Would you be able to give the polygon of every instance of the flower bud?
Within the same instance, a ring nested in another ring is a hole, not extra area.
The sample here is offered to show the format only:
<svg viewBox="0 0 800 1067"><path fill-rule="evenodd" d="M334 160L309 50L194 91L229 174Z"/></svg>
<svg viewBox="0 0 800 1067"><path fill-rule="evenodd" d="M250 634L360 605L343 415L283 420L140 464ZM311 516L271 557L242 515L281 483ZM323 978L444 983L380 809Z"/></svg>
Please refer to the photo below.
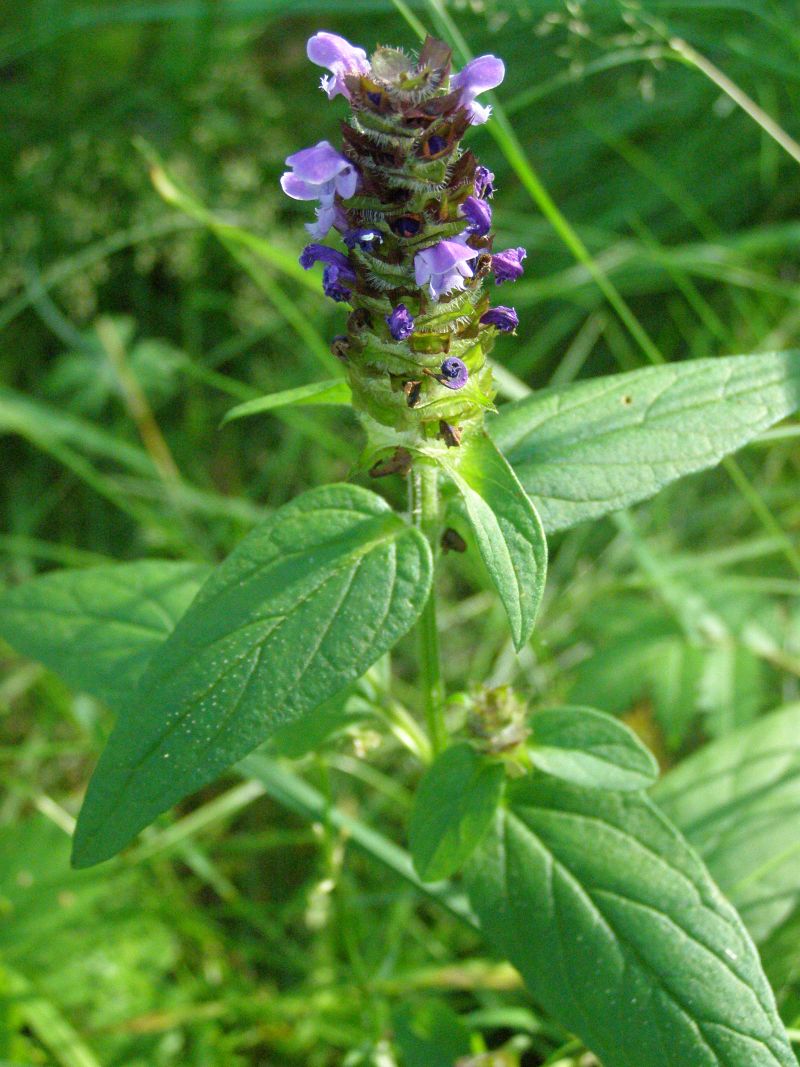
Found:
<svg viewBox="0 0 800 1067"><path fill-rule="evenodd" d="M401 303L392 311L391 315L385 317L392 338L397 341L403 341L410 337L414 329L414 320L405 305Z"/></svg>
<svg viewBox="0 0 800 1067"><path fill-rule="evenodd" d="M492 257L492 269L495 275L496 285L508 281L516 281L523 273L522 261L526 258L527 254L525 248L519 247L515 249L508 249Z"/></svg>
<svg viewBox="0 0 800 1067"><path fill-rule="evenodd" d="M498 306L491 309L481 316L480 322L485 325L491 325L504 332L513 332L519 324L518 316L514 308L503 306Z"/></svg>

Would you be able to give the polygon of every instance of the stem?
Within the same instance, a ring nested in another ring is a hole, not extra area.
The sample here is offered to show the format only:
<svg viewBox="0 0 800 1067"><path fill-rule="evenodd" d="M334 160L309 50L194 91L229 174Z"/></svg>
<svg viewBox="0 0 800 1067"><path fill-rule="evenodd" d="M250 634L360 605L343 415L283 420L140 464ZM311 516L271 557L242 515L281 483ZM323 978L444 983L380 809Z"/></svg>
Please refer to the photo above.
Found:
<svg viewBox="0 0 800 1067"><path fill-rule="evenodd" d="M424 701L426 720L434 757L446 747L448 738L444 715L445 690L442 678L435 596L435 570L434 582L418 623L418 649L420 669L420 678ZM409 480L409 506L411 521L429 541L435 562L437 556L439 525L438 470L433 466L419 464L412 470Z"/></svg>

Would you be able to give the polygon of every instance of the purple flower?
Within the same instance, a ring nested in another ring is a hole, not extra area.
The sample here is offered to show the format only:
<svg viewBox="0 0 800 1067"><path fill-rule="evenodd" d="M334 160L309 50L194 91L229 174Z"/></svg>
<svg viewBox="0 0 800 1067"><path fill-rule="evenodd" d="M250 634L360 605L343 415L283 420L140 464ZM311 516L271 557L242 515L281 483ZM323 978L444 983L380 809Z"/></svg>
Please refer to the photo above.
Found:
<svg viewBox="0 0 800 1067"><path fill-rule="evenodd" d="M325 295L338 302L349 301L351 294L351 289L344 283L351 283L355 281L355 276L349 268L345 271L338 264L327 264L323 272L323 290Z"/></svg>
<svg viewBox="0 0 800 1067"><path fill-rule="evenodd" d="M442 241L417 253L414 259L416 285L421 286L427 284L432 298L436 299L443 294L453 290L460 290L464 288L464 279L472 277L473 270L467 261L477 257L481 253L466 246L463 242L457 239Z"/></svg>
<svg viewBox="0 0 800 1067"><path fill-rule="evenodd" d="M332 226L340 230L346 229L347 223L347 217L339 204L334 202L320 204L315 210L316 222L305 224L305 228L311 237L318 241L323 240L329 232Z"/></svg>
<svg viewBox="0 0 800 1067"><path fill-rule="evenodd" d="M471 124L476 125L485 123L491 115L491 107L483 106L474 102L477 95L500 85L504 78L505 70L503 61L492 55L484 55L472 60L457 74L451 78L450 85L451 89L461 89L460 102L467 109Z"/></svg>
<svg viewBox="0 0 800 1067"><path fill-rule="evenodd" d="M482 165L477 165L475 172L474 188L476 196L482 199L491 199L494 193L494 174Z"/></svg>
<svg viewBox="0 0 800 1067"><path fill-rule="evenodd" d="M345 231L343 235L343 240L346 246L351 249L357 246L363 250L371 251L381 243L383 238L379 230L365 227Z"/></svg>
<svg viewBox="0 0 800 1067"><path fill-rule="evenodd" d="M436 376L442 385L452 390L458 390L464 387L468 381L469 375L468 369L463 361L457 357L449 357L441 363L440 374Z"/></svg>
<svg viewBox="0 0 800 1067"><path fill-rule="evenodd" d="M413 333L414 327L414 320L410 313L405 305L401 303L395 307L390 315L385 317L388 326L392 337L397 341L401 341L405 340Z"/></svg>
<svg viewBox="0 0 800 1067"><path fill-rule="evenodd" d="M316 262L320 261L332 265L338 266L340 270L352 272L349 261L343 253L322 244L312 243L304 248L299 258L300 265L306 270L310 269Z"/></svg>
<svg viewBox="0 0 800 1067"><path fill-rule="evenodd" d="M489 310L481 317L480 323L493 326L502 331L511 332L515 330L519 323L518 316L514 308L505 306L499 306Z"/></svg>
<svg viewBox="0 0 800 1067"><path fill-rule="evenodd" d="M331 100L340 93L349 100L350 96L345 83L345 76L350 75L362 75L368 73L370 68L365 51L352 45L342 37L323 31L311 37L307 43L307 55L312 62L331 71L333 77L322 76L321 87Z"/></svg>
<svg viewBox="0 0 800 1067"><path fill-rule="evenodd" d="M515 249L509 249L492 256L492 269L495 275L496 284L501 284L506 281L516 281L523 273L522 261L527 255L525 248L519 247Z"/></svg>
<svg viewBox="0 0 800 1067"><path fill-rule="evenodd" d="M466 232L480 236L484 236L490 232L492 219L492 211L490 206L485 200L479 199L474 196L468 196L461 206L462 214L470 221Z"/></svg>
<svg viewBox="0 0 800 1067"><path fill-rule="evenodd" d="M298 200L320 200L323 207L331 207L336 193L346 200L354 195L358 181L358 173L353 164L331 146L329 142L323 140L314 146L300 151L286 158L286 164L293 169L283 174L281 184L283 191L292 198Z"/></svg>

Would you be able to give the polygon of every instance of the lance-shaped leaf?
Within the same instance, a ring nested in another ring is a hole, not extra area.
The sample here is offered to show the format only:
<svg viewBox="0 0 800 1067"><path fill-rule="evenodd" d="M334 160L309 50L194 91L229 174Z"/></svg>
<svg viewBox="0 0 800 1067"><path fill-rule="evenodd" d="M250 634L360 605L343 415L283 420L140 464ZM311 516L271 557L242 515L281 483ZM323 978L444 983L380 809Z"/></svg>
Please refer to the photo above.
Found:
<svg viewBox="0 0 800 1067"><path fill-rule="evenodd" d="M737 913L720 894L700 860L668 820L643 794L587 790L546 776L536 775L507 786L507 802L467 866L468 892L487 938L519 969L536 999L568 1030L578 1035L607 1067L798 1067L753 944Z"/></svg>
<svg viewBox="0 0 800 1067"><path fill-rule="evenodd" d="M504 606L510 623L515 647L519 650L530 637L544 589L547 564L547 546L541 522L535 508L506 460L486 435L479 434L466 440L462 446L447 453L440 461L459 490L478 548Z"/></svg>
<svg viewBox="0 0 800 1067"><path fill-rule="evenodd" d="M209 781L264 741L282 724L309 713L366 671L416 621L430 588L432 564L427 542L419 532L405 524L378 495L358 487L335 485L304 493L251 533L211 577L150 664L112 734L92 780L76 829L73 862L85 867L113 855L167 807Z"/></svg>
<svg viewBox="0 0 800 1067"><path fill-rule="evenodd" d="M491 435L534 500L547 532L566 528L586 519L599 517L649 497L676 478L712 466L800 406L800 352L787 352L695 360L585 381L562 389L542 391L507 407L489 423Z"/></svg>
<svg viewBox="0 0 800 1067"><path fill-rule="evenodd" d="M39 661L63 677L71 687L91 694L113 706L119 706L131 693L153 652L168 636L212 570L206 565L156 560L141 561L48 573L5 592L0 598L0 635L21 653Z"/></svg>
<svg viewBox="0 0 800 1067"><path fill-rule="evenodd" d="M655 789L654 797L704 859L718 884L739 910L753 937L760 943L800 904L800 704L793 704L704 747L667 774Z"/></svg>

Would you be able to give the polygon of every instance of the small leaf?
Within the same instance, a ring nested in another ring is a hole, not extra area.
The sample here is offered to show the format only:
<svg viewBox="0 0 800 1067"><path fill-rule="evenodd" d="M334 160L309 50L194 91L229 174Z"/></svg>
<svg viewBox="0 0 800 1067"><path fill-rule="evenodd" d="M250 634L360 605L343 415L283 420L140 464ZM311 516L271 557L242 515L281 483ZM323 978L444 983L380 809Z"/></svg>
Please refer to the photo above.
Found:
<svg viewBox="0 0 800 1067"><path fill-rule="evenodd" d="M530 637L544 589L547 563L547 546L543 529L536 510L509 465L488 437L482 434L470 438L459 448L443 457L442 464L460 492L479 550L507 613L515 646L519 651Z"/></svg>
<svg viewBox="0 0 800 1067"><path fill-rule="evenodd" d="M353 400L348 383L341 379L331 379L269 394L237 405L226 413L221 423L222 427L231 421L288 406L318 405L349 406Z"/></svg>
<svg viewBox="0 0 800 1067"><path fill-rule="evenodd" d="M602 516L649 497L676 478L711 467L800 406L800 352L792 351L756 355L692 360L577 383L564 389L543 391L504 408L489 424L491 434L535 502L547 532L564 529L586 519Z"/></svg>
<svg viewBox="0 0 800 1067"><path fill-rule="evenodd" d="M135 686L155 648L165 640L211 571L209 566L147 559L139 562L98 566L81 570L55 571L29 581L0 595L0 634L20 653L40 661L57 673L74 689L90 693L112 706L120 704Z"/></svg>
<svg viewBox="0 0 800 1067"><path fill-rule="evenodd" d="M621 791L640 790L649 787L658 778L658 764L655 758L629 727L611 716L591 708L577 707L562 707L538 711L529 718L532 734L529 750L533 764L548 774L585 787Z"/></svg>
<svg viewBox="0 0 800 1067"><path fill-rule="evenodd" d="M703 858L723 892L736 905L755 940L761 942L800 905L800 704L791 705L702 748L664 776L653 796Z"/></svg>
<svg viewBox="0 0 800 1067"><path fill-rule="evenodd" d="M436 760L423 778L416 796L409 826L409 844L415 868L424 881L436 881L450 877L460 869L477 846L490 825L502 793L505 774L502 764L490 761L476 752L469 744L461 743L446 749Z"/></svg>
<svg viewBox="0 0 800 1067"><path fill-rule="evenodd" d="M487 939L520 971L536 1000L565 1028L580 1037L607 1067L798 1067L751 939L735 911L719 892L693 850L644 794L591 791L540 774L508 784L506 802L465 870L469 895Z"/></svg>
<svg viewBox="0 0 800 1067"><path fill-rule="evenodd" d="M356 679L416 621L430 589L432 564L427 542L418 531L406 525L377 494L354 486L334 485L304 493L247 536L204 585L194 603L151 662L113 732L92 779L76 830L73 863L84 867L110 857L166 808L211 780L274 733L280 725L311 712Z"/></svg>

